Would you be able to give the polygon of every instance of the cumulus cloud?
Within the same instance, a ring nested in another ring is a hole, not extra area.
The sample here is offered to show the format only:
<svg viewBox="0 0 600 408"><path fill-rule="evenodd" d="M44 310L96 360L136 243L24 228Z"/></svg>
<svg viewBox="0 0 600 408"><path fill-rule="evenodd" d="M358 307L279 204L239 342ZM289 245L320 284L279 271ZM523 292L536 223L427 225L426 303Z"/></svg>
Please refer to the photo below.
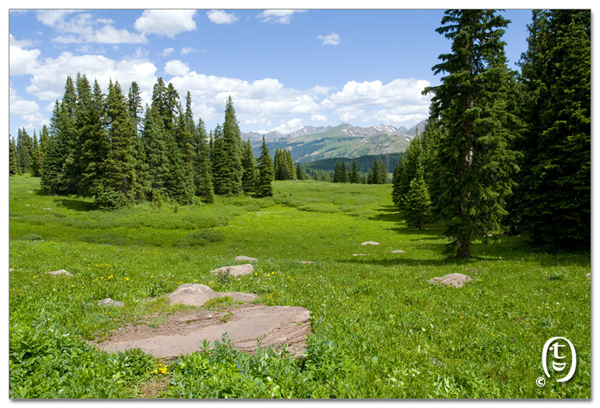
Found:
<svg viewBox="0 0 600 408"><path fill-rule="evenodd" d="M181 51L179 52L183 55L187 55L188 54L197 51L194 48L190 47L182 47Z"/></svg>
<svg viewBox="0 0 600 408"><path fill-rule="evenodd" d="M183 32L196 30L196 24L193 18L196 12L195 10L147 10L143 12L142 16L138 18L134 24L135 29L142 34L154 34L168 37L172 39L178 34Z"/></svg>
<svg viewBox="0 0 600 408"><path fill-rule="evenodd" d="M351 105L357 107L371 106L392 107L403 105L411 105L428 106L430 101L430 97L420 94L424 88L430 85L429 81L413 79L396 79L385 85L379 80L369 82L367 81L362 82L350 81L345 84L342 90L331 95L329 99L335 106L342 106Z"/></svg>
<svg viewBox="0 0 600 408"><path fill-rule="evenodd" d="M307 12L304 10L265 10L257 15L261 22L268 23L285 24L289 24L292 19L294 14Z"/></svg>
<svg viewBox="0 0 600 408"><path fill-rule="evenodd" d="M130 32L126 29L118 29L113 26L113 20L104 18L94 19L91 14L79 12L71 10L47 10L37 12L37 20L61 33L53 39L56 42L65 44L94 43L108 44L141 43L146 43L148 39L142 34L138 34Z"/></svg>
<svg viewBox="0 0 600 408"><path fill-rule="evenodd" d="M340 42L340 36L334 32L334 33L325 36L321 35L317 36L317 38L323 41L321 45L338 45Z"/></svg>
<svg viewBox="0 0 600 408"><path fill-rule="evenodd" d="M164 71L168 74L174 76L182 76L187 75L190 71L188 65L179 60L172 60L165 63Z"/></svg>
<svg viewBox="0 0 600 408"><path fill-rule="evenodd" d="M206 13L210 21L216 24L231 24L239 19L235 14L226 12L222 10L211 10Z"/></svg>
<svg viewBox="0 0 600 408"><path fill-rule="evenodd" d="M21 118L22 126L29 130L38 129L47 122L39 110L38 104L34 101L26 100L20 97L15 89L11 88L10 91L10 104L9 108L11 116L17 116Z"/></svg>
<svg viewBox="0 0 600 408"><path fill-rule="evenodd" d="M175 51L174 48L170 47L169 48L165 48L162 53L162 56L166 57L173 53Z"/></svg>
<svg viewBox="0 0 600 408"><path fill-rule="evenodd" d="M24 48L29 43L25 41L16 41L12 35L10 35L10 75L26 75L35 72L39 64L38 58L41 54L40 50L36 49L29 50Z"/></svg>
<svg viewBox="0 0 600 408"><path fill-rule="evenodd" d="M312 115L311 116L311 121L318 122L327 122L327 116L323 114L314 114Z"/></svg>

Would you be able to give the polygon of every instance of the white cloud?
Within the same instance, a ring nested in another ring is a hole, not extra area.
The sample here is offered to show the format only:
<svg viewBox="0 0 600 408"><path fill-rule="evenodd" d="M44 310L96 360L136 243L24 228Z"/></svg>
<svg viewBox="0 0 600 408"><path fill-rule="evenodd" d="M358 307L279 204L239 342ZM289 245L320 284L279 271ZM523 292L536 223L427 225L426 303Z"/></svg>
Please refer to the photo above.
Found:
<svg viewBox="0 0 600 408"><path fill-rule="evenodd" d="M172 39L178 34L187 31L192 31L196 30L196 24L193 18L196 12L195 10L146 10L136 21L134 26L137 31L143 34L154 34L168 37Z"/></svg>
<svg viewBox="0 0 600 408"><path fill-rule="evenodd" d="M321 39L323 41L321 45L338 45L340 42L340 36L334 32L334 33L325 36L321 35L317 36L317 39Z"/></svg>
<svg viewBox="0 0 600 408"><path fill-rule="evenodd" d="M231 24L239 19L235 14L229 13L222 10L211 10L206 13L210 21L216 24Z"/></svg>
<svg viewBox="0 0 600 408"><path fill-rule="evenodd" d="M183 76L187 75L190 71L188 65L179 60L172 60L165 63L164 71L168 74L174 76Z"/></svg>
<svg viewBox="0 0 600 408"><path fill-rule="evenodd" d="M312 115L311 116L311 121L318 122L327 122L327 116L323 114L314 114Z"/></svg>
<svg viewBox="0 0 600 408"><path fill-rule="evenodd" d="M292 119L287 121L272 129L270 130L272 131L276 131L281 133L284 134L290 133L300 129L303 128L303 122L302 118L294 118Z"/></svg>
<svg viewBox="0 0 600 408"><path fill-rule="evenodd" d="M334 104L338 106L370 106L393 107L404 105L411 105L428 106L430 101L430 97L420 94L424 88L430 85L429 81L413 79L396 79L385 85L380 81L364 82L348 81L341 91L330 95L329 100Z"/></svg>
<svg viewBox="0 0 600 408"><path fill-rule="evenodd" d="M275 23L282 24L289 24L294 14L299 13L303 13L307 10L265 10L257 15L257 18L261 19L261 22Z"/></svg>
<svg viewBox="0 0 600 408"><path fill-rule="evenodd" d="M179 52L183 55L187 55L188 54L197 51L194 48L190 47L182 47L181 51Z"/></svg>
<svg viewBox="0 0 600 408"><path fill-rule="evenodd" d="M112 20L103 18L95 20L91 14L70 10L51 10L37 12L37 19L44 24L49 26L62 34L52 39L56 42L64 44L85 43L120 44L127 43L147 43L146 37L142 34L131 33L126 29L117 29L112 24Z"/></svg>
<svg viewBox="0 0 600 408"><path fill-rule="evenodd" d="M10 116L20 117L21 121L21 127L23 127L30 131L41 128L47 121L39 110L38 104L34 101L26 100L20 97L15 89L11 88L10 91Z"/></svg>
<svg viewBox="0 0 600 408"><path fill-rule="evenodd" d="M26 75L35 72L39 64L38 58L41 53L39 49L28 50L23 48L23 45L28 43L21 41L16 41L12 35L10 35L10 75Z"/></svg>
<svg viewBox="0 0 600 408"><path fill-rule="evenodd" d="M162 53L163 58L164 57L168 56L174 52L174 48L170 47L169 48L165 48Z"/></svg>

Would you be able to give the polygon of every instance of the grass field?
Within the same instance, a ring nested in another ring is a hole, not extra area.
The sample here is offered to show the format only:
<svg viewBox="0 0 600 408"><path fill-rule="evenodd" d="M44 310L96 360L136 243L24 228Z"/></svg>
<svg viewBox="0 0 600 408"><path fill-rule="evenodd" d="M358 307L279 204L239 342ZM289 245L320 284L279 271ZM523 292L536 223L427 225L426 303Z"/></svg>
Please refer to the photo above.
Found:
<svg viewBox="0 0 600 408"><path fill-rule="evenodd" d="M442 255L446 241L440 229L413 230L406 227L392 205L390 185L347 185L307 181L274 182L273 198L217 197L214 205L177 206L165 203L160 209L147 204L111 212L95 211L89 198L43 196L37 178L16 175L10 178L10 398L24 398L528 398L591 398L591 309L590 252L542 253L528 246L521 237L503 237L494 245L475 244L473 260L455 261ZM308 337L307 358L303 363L268 349L250 357L221 342L212 352L190 354L168 364L137 351L115 354L101 352L85 340L101 340L124 323L141 322L175 312L178 307L166 305L165 296L183 283L203 283L218 291L240 291L258 293L263 304L302 306L310 310L313 335ZM549 379L544 387L538 387L535 380L542 375L541 350L547 339L557 336L568 338L576 347L578 367L574 378L563 384ZM234 263L237 254L259 258L254 275L218 281L209 270ZM474 280L459 289L431 285L429 279L455 272L467 274ZM100 308L95 301L108 297L125 302L123 308ZM43 272L67 269L74 277L51 277ZM379 241L381 246L360 246L363 241ZM389 253L400 248L404 254Z"/></svg>

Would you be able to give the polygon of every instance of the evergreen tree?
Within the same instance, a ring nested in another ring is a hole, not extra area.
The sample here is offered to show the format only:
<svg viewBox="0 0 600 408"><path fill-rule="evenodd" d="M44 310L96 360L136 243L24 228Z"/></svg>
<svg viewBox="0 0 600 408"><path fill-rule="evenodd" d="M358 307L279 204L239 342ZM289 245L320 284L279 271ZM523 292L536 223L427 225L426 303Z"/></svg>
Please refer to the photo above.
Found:
<svg viewBox="0 0 600 408"><path fill-rule="evenodd" d="M9 175L12 175L19 174L18 157L17 159L16 143L14 139L14 138L9 135Z"/></svg>
<svg viewBox="0 0 600 408"><path fill-rule="evenodd" d="M199 119L195 134L194 147L195 152L194 171L195 194L200 197L203 202L208 203L214 203L214 192L212 182L212 177L209 148L207 140L206 128L202 119Z"/></svg>
<svg viewBox="0 0 600 408"><path fill-rule="evenodd" d="M241 134L232 101L231 97L229 97L226 105L225 114L225 120L223 124L223 134L224 148L229 160L229 165L227 169L228 178L226 189L228 193L236 194L242 192L242 177L243 173L241 157L243 151L242 146Z"/></svg>
<svg viewBox="0 0 600 408"><path fill-rule="evenodd" d="M349 181L348 177L348 173L346 167L345 161L342 161L340 165L339 172L339 182L342 183L346 183Z"/></svg>
<svg viewBox="0 0 600 408"><path fill-rule="evenodd" d="M272 181L274 177L274 173L272 165L271 157L263 135L261 150L261 153L257 161L258 175L256 189L256 194L260 197L273 196L272 185Z"/></svg>
<svg viewBox="0 0 600 408"><path fill-rule="evenodd" d="M79 188L79 192L83 194L92 196L96 199L100 193L99 188L107 174L107 162L111 148L111 141L107 130L108 123L106 115L107 110L106 103L106 98L97 82L95 80L91 100L87 106L81 108L78 113L80 118L80 138L82 141L80 161L82 168L81 180Z"/></svg>
<svg viewBox="0 0 600 408"><path fill-rule="evenodd" d="M43 167L42 162L43 164L46 148L47 143L49 136L49 132L47 126L44 124L41 131L40 132L39 137L39 141L40 171L40 175L41 175L43 171Z"/></svg>
<svg viewBox="0 0 600 408"><path fill-rule="evenodd" d="M106 160L106 172L99 185L95 203L101 208L109 209L121 207L133 201L136 188L135 162L133 148L136 131L134 122L129 113L127 102L118 81L114 83L110 80L107 99L107 117L109 125L108 132L111 143L111 147Z"/></svg>
<svg viewBox="0 0 600 408"><path fill-rule="evenodd" d="M78 131L78 124L77 113L78 105L77 90L75 84L70 76L66 79L65 92L61 104L60 132L58 134L56 139L60 138L61 152L63 159L60 181L60 192L74 194L79 193L79 186L82 169L78 160L80 156L80 135ZM78 82L82 82L82 77L78 75ZM90 96L81 90L82 96ZM81 83L77 84L81 87ZM80 102L79 106L83 105Z"/></svg>
<svg viewBox="0 0 600 408"><path fill-rule="evenodd" d="M442 26L436 31L452 40L452 53L439 55L442 62L433 67L434 73L447 72L440 85L427 88L424 93L434 93L431 110L434 121L438 119L445 130L444 136L439 141L439 161L444 164L444 170L440 175L440 182L444 190L439 207L447 226L446 234L454 238L448 249L456 254L456 258L470 258L471 241L480 238L487 239L488 235L499 230L502 217L506 214L505 197L510 193L513 185L512 176L516 170L516 154L508 149L508 142L513 136L508 125L512 118L506 108L507 102L505 95L510 78L501 38L509 21L498 15L492 10L448 10L442 20Z"/></svg>
<svg viewBox="0 0 600 408"><path fill-rule="evenodd" d="M143 106L142 102L141 93L139 86L137 82L133 81L130 87L127 100L130 114L136 126L136 129L139 128L142 123Z"/></svg>
<svg viewBox="0 0 600 408"><path fill-rule="evenodd" d="M30 173L32 169L33 164L32 149L32 141L25 128L21 129L18 129L16 145L17 159L20 174L26 173Z"/></svg>
<svg viewBox="0 0 600 408"><path fill-rule="evenodd" d="M164 125L156 104L146 108L143 123L142 138L145 154L145 159L148 167L147 174L147 187L149 191L148 198L153 200L166 194L166 180L169 169L169 164L167 154L167 147L165 139L165 132Z"/></svg>
<svg viewBox="0 0 600 408"><path fill-rule="evenodd" d="M33 140L32 161L32 177L41 177L41 158L38 140L34 130L33 136Z"/></svg>
<svg viewBox="0 0 600 408"><path fill-rule="evenodd" d="M302 169L299 163L296 166L296 176L298 180L307 180L307 176Z"/></svg>
<svg viewBox="0 0 600 408"><path fill-rule="evenodd" d="M287 179L290 180L294 180L298 177L296 177L295 167L294 165L292 156L290 151L286 149L284 152L285 162L286 171L288 175Z"/></svg>
<svg viewBox="0 0 600 408"><path fill-rule="evenodd" d="M349 181L351 183L360 183L360 175L357 163L355 158L354 160L353 158L351 170L350 168Z"/></svg>
<svg viewBox="0 0 600 408"><path fill-rule="evenodd" d="M408 192L402 201L403 213L409 226L421 230L424 224L430 221L431 207L431 202L427 187L424 178L424 173L422 164L419 161L417 168L416 176L410 183Z"/></svg>
<svg viewBox="0 0 600 408"><path fill-rule="evenodd" d="M56 101L50 121L51 125L49 135L46 143L44 155L42 162L42 171L41 186L51 194L56 194L61 190L62 170L65 156L63 152L66 149L62 132L62 125L64 114L64 105Z"/></svg>
<svg viewBox="0 0 600 408"><path fill-rule="evenodd" d="M226 149L225 142L221 126L218 124L213 133L214 138L213 143L213 147L211 151L211 157L213 181L214 193L218 195L225 195L231 193L231 184L230 173L231 165L230 158Z"/></svg>
<svg viewBox="0 0 600 408"><path fill-rule="evenodd" d="M254 192L256 188L256 169L255 158L253 152L252 146L249 138L244 145L244 153L242 159L242 169L243 167L242 184L243 190L248 193L250 192Z"/></svg>
<svg viewBox="0 0 600 408"><path fill-rule="evenodd" d="M177 142L180 152L182 164L182 171L186 176L185 178L186 190L193 193L196 188L193 175L194 170L195 154L194 143L196 128L193 118L191 95L188 90L186 97L186 106L185 111L181 113L178 119L177 132Z"/></svg>
<svg viewBox="0 0 600 408"><path fill-rule="evenodd" d="M403 155L401 155L400 159L395 168L393 173L392 182L392 198L395 205L400 209L402 195L401 193L402 183L401 183L404 165Z"/></svg>
<svg viewBox="0 0 600 408"><path fill-rule="evenodd" d="M515 148L523 152L518 186L511 201L512 217L537 244L550 244L561 247L589 247L591 233L591 10L535 10L529 27L528 49L521 57L521 88L522 101L519 107L519 115L523 119L524 127L521 137L515 142Z"/></svg>

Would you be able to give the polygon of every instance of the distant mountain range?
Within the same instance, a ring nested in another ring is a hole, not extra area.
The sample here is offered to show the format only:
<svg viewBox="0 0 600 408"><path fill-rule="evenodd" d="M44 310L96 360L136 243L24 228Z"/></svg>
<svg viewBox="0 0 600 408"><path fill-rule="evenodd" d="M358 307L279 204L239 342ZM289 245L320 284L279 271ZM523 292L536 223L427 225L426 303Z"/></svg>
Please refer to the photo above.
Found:
<svg viewBox="0 0 600 408"><path fill-rule="evenodd" d="M280 148L289 150L295 162L307 162L338 157L344 157L351 158L369 155L382 155L402 152L407 148L417 131L422 132L427 121L423 121L409 129L402 127L397 128L391 125L381 125L369 127L362 127L344 124L334 127L329 126L319 127L307 126L297 131L287 134L282 134L278 132L270 132L264 135L271 155L274 155L275 149ZM250 139L254 148L254 152L257 157L260 153L260 147L263 135L256 132L242 133L243 141Z"/></svg>

